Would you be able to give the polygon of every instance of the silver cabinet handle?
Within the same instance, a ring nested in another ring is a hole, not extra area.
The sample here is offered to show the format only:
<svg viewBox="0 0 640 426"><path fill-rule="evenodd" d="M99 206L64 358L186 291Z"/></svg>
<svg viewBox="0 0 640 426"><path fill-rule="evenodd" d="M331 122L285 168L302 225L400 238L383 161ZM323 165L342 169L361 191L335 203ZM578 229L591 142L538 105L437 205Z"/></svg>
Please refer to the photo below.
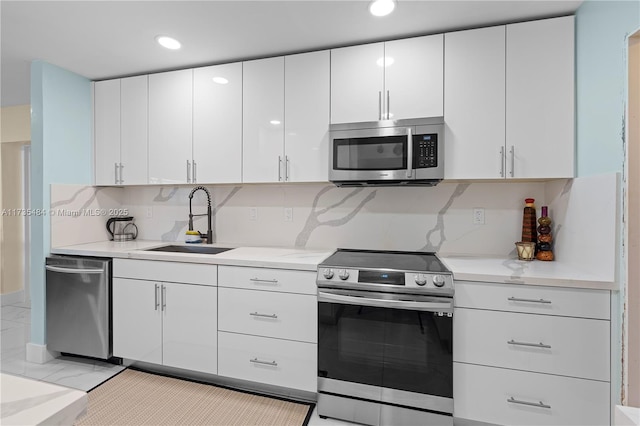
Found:
<svg viewBox="0 0 640 426"><path fill-rule="evenodd" d="M193 168L192 179L192 183L197 183L197 165L194 159L193 161Z"/></svg>
<svg viewBox="0 0 640 426"><path fill-rule="evenodd" d="M278 181L282 181L282 160L281 156L278 156Z"/></svg>
<svg viewBox="0 0 640 426"><path fill-rule="evenodd" d="M277 314L264 314L256 312L251 312L253 313L249 313L250 316L267 318L271 318L276 319L278 318Z"/></svg>
<svg viewBox="0 0 640 426"><path fill-rule="evenodd" d="M507 340L507 344L521 346L522 346L551 349L551 346L546 344L541 343L539 343L517 342L512 339L508 341Z"/></svg>
<svg viewBox="0 0 640 426"><path fill-rule="evenodd" d="M510 151L511 159L511 164L510 177L514 177L515 156L515 148L512 144Z"/></svg>
<svg viewBox="0 0 640 426"><path fill-rule="evenodd" d="M254 278L250 278L249 281L256 283L262 283L277 284L278 282L278 280L274 279L264 279Z"/></svg>
<svg viewBox="0 0 640 426"><path fill-rule="evenodd" d="M390 94L389 90L387 90L386 105L386 117L388 121L390 118Z"/></svg>
<svg viewBox="0 0 640 426"><path fill-rule="evenodd" d="M509 297L507 300L515 302L525 302L534 303L549 304L553 303L549 300L541 299L529 299L523 298Z"/></svg>
<svg viewBox="0 0 640 426"><path fill-rule="evenodd" d="M163 285L161 287L162 295L161 293L162 306L162 310L164 311L166 307L166 287L167 286Z"/></svg>
<svg viewBox="0 0 640 426"><path fill-rule="evenodd" d="M155 284L155 288L154 292L155 296L155 310L157 311L159 306L158 295L158 291L159 285L157 284Z"/></svg>
<svg viewBox="0 0 640 426"><path fill-rule="evenodd" d="M285 181L289 181L289 172L290 164L288 156L285 156Z"/></svg>
<svg viewBox="0 0 640 426"><path fill-rule="evenodd" d="M501 146L500 149L500 177L505 177L505 154L504 150L505 150L504 146Z"/></svg>
<svg viewBox="0 0 640 426"><path fill-rule="evenodd" d="M379 120L382 120L383 113L382 112L382 93L383 92L379 91Z"/></svg>
<svg viewBox="0 0 640 426"><path fill-rule="evenodd" d="M517 400L512 397L510 397L507 401L507 402L516 404L520 404L530 406L544 408L549 409L552 407L549 405L545 404L541 401L537 402L537 403L519 400Z"/></svg>
<svg viewBox="0 0 640 426"><path fill-rule="evenodd" d="M190 160L187 160L187 183L191 183L191 164Z"/></svg>
<svg viewBox="0 0 640 426"><path fill-rule="evenodd" d="M407 129L407 151L408 149L407 156L407 178L411 178L412 177L413 169L413 147L412 132L410 127L408 128Z"/></svg>
<svg viewBox="0 0 640 426"><path fill-rule="evenodd" d="M261 364L263 365L276 366L278 365L276 361L264 361L258 359L258 358L255 358L248 360L252 363Z"/></svg>
<svg viewBox="0 0 640 426"><path fill-rule="evenodd" d="M123 171L124 165L121 163L119 163L120 171L119 176L120 174L120 184L124 184Z"/></svg>
<svg viewBox="0 0 640 426"><path fill-rule="evenodd" d="M115 184L117 185L119 183L118 170L119 168L118 163L114 163L114 176Z"/></svg>
<svg viewBox="0 0 640 426"><path fill-rule="evenodd" d="M66 273L75 274L100 274L106 271L103 269L83 269L71 268L59 267L50 265L46 265L45 268L46 270L54 272Z"/></svg>

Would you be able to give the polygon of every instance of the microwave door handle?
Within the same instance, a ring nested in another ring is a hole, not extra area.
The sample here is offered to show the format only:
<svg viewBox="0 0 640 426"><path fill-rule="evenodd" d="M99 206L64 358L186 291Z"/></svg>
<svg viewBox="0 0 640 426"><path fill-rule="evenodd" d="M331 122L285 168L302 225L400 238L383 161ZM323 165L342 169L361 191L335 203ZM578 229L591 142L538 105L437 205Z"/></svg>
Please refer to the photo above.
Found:
<svg viewBox="0 0 640 426"><path fill-rule="evenodd" d="M412 178L413 170L413 141L411 127L407 128L407 147L408 151L407 156L407 178Z"/></svg>
<svg viewBox="0 0 640 426"><path fill-rule="evenodd" d="M431 312L453 312L453 300L444 302L426 302L386 299L380 299L329 293L321 290L318 294L318 301L342 304L351 304L364 306L390 308Z"/></svg>

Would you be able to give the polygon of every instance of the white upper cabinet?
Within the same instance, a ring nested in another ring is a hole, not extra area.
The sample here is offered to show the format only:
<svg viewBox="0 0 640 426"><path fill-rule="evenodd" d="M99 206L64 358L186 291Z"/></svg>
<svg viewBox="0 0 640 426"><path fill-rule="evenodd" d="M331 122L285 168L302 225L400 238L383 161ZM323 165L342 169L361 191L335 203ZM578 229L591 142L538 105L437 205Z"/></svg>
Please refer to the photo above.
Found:
<svg viewBox="0 0 640 426"><path fill-rule="evenodd" d="M284 177L286 181L301 182L328 181L328 138L330 105L330 55L329 50L309 53L285 56L285 137L284 152L285 162Z"/></svg>
<svg viewBox="0 0 640 426"><path fill-rule="evenodd" d="M148 77L145 75L121 79L121 163L120 174L121 184L133 185L146 184L148 180L148 91Z"/></svg>
<svg viewBox="0 0 640 426"><path fill-rule="evenodd" d="M445 34L444 101L445 133L445 179L457 179L500 178L505 176L504 152L505 148L505 26L492 27L449 33Z"/></svg>
<svg viewBox="0 0 640 426"><path fill-rule="evenodd" d="M243 62L243 182L248 183L284 181L284 160L283 155L284 133L284 56L266 59Z"/></svg>
<svg viewBox="0 0 640 426"><path fill-rule="evenodd" d="M120 142L120 79L95 82L94 87L94 163L95 185L110 185L119 184Z"/></svg>
<svg viewBox="0 0 640 426"><path fill-rule="evenodd" d="M506 136L508 177L523 178L565 178L574 176L575 141L574 136L574 16L563 17L506 25Z"/></svg>
<svg viewBox="0 0 640 426"><path fill-rule="evenodd" d="M443 88L444 34L429 36L419 37L393 41L384 43L385 50L384 54L387 64L384 68L385 76L385 89L384 102L387 119L394 119L443 116Z"/></svg>
<svg viewBox="0 0 640 426"><path fill-rule="evenodd" d="M95 184L100 185L147 184L147 76L134 77L96 82L94 91Z"/></svg>
<svg viewBox="0 0 640 426"><path fill-rule="evenodd" d="M149 75L149 184L161 184L192 183L192 97L193 71L190 69Z"/></svg>
<svg viewBox="0 0 640 426"><path fill-rule="evenodd" d="M331 51L331 123L357 122L439 116L443 116L443 34L336 49Z"/></svg>
<svg viewBox="0 0 640 426"><path fill-rule="evenodd" d="M383 112L384 69L383 65L384 55L384 43L371 44L341 48L331 50L331 123L365 122L381 120Z"/></svg>
<svg viewBox="0 0 640 426"><path fill-rule="evenodd" d="M236 183L242 181L242 62L222 65L193 69L193 179L194 183Z"/></svg>

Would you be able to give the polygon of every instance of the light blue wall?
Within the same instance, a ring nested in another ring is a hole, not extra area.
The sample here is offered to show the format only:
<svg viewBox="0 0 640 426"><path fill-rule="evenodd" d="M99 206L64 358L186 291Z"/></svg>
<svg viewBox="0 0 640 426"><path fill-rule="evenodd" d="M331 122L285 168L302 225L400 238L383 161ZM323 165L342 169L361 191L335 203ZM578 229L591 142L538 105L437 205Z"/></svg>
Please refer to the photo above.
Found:
<svg viewBox="0 0 640 426"><path fill-rule="evenodd" d="M625 37L640 27L640 0L619 1L587 0L581 5L576 14L576 29L577 157L577 176L585 176L611 172L622 172L624 157L623 132L626 94L625 89L626 64Z"/></svg>
<svg viewBox="0 0 640 426"><path fill-rule="evenodd" d="M31 209L42 209L48 212L50 204L50 184L59 183L92 184L92 112L91 82L86 78L41 61L33 61L31 68L31 106L32 110L31 127L32 140L31 145ZM44 260L50 249L50 217L46 216L32 216L31 221L32 230L31 251L31 342L42 345L46 343Z"/></svg>

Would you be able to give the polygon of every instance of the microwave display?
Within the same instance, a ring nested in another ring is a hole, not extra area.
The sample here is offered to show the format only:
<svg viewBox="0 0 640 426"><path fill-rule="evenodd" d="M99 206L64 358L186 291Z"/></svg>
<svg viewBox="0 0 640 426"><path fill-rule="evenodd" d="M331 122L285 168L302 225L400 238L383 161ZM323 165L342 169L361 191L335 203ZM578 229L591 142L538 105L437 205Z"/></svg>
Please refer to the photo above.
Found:
<svg viewBox="0 0 640 426"><path fill-rule="evenodd" d="M384 170L402 170L407 169L408 159L408 150L407 137L403 135L395 135L391 136L382 136L333 139L333 165L335 170L369 170L373 171ZM437 167L438 163L437 140L437 134L412 135L413 149L413 156L412 167L416 169Z"/></svg>

